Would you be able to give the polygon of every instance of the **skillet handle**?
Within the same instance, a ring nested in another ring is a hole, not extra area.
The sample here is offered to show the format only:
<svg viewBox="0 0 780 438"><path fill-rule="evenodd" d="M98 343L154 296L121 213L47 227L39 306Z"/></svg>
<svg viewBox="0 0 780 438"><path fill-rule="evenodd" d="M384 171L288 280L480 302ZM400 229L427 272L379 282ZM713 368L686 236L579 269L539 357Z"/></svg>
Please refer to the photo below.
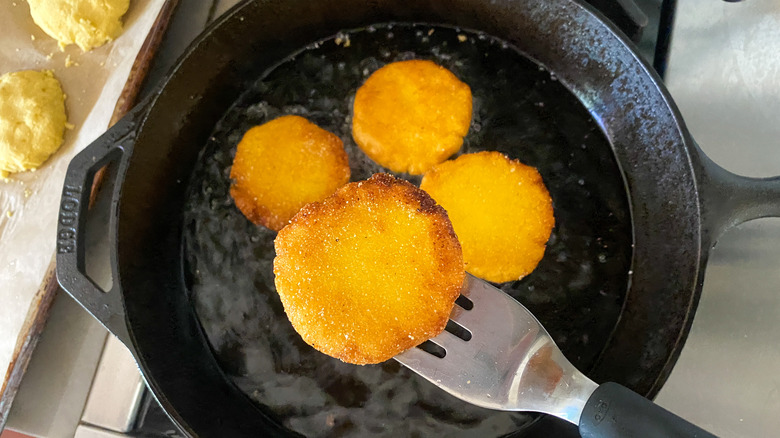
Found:
<svg viewBox="0 0 780 438"><path fill-rule="evenodd" d="M105 133L73 158L68 167L63 187L57 225L56 268L59 285L107 329L121 340L133 352L125 317L124 304L119 285L113 251L110 258L112 285L110 290L104 291L87 275L85 238L89 227L88 213L93 182L96 173L106 165L110 165L106 177L116 179L117 174L122 174L134 143L138 122L145 114L145 110L139 106L119 121ZM115 243L115 231L114 214L118 204L113 198L107 205L99 201L96 206L109 210L109 244L112 249ZM92 226L106 227L106 224L93 223Z"/></svg>
<svg viewBox="0 0 780 438"><path fill-rule="evenodd" d="M715 163L699 150L699 156L702 168L698 180L700 187L701 204L705 230L713 243L729 228L750 220L767 217L780 217L780 176L767 178L755 178L740 176L726 170Z"/></svg>
<svg viewBox="0 0 780 438"><path fill-rule="evenodd" d="M590 397L582 411L579 427L579 432L583 438L625 438L632 437L655 438L714 438L715 436L653 403L653 402L618 384L609 382L599 386Z"/></svg>

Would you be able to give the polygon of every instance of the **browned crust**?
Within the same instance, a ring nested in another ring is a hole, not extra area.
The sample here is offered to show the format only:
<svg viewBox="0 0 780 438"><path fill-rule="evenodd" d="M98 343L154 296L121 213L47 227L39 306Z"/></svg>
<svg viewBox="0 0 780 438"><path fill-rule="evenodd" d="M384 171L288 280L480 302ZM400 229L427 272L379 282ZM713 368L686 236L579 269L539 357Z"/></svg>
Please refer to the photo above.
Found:
<svg viewBox="0 0 780 438"><path fill-rule="evenodd" d="M233 184L230 188L230 194L233 199L237 207L247 219L256 224L264 226L272 230L277 231L281 230L286 224L275 215L271 213L269 209L258 203L254 202L251 194L247 193L240 184Z"/></svg>
<svg viewBox="0 0 780 438"><path fill-rule="evenodd" d="M297 326L291 317L295 329L302 335L304 340L315 348L345 362L362 365L382 362L439 334L444 330L451 310L465 280L461 247L447 214L428 194L405 180L397 179L387 174L376 174L367 180L348 184L323 201L308 204L290 221L290 225L280 231L275 242L277 256L274 261L274 271L278 278L283 267L286 269L300 249L286 244L287 233L294 233L296 227L304 227L314 222L328 209L344 208L348 203L362 199L388 195L412 206L431 221L430 236L435 248L436 260L441 276L438 283L425 285L430 289L438 291L440 300L446 303L446 311L430 317L414 327L414 338L409 337L410 329L402 330L388 327L382 336L392 338L394 347L378 354L372 354L356 342L345 342L340 351L334 351L331 341L306 335L306 328ZM437 281L431 277L430 282ZM292 311L285 308L286 313Z"/></svg>
<svg viewBox="0 0 780 438"><path fill-rule="evenodd" d="M334 166L331 169L334 175L343 179L345 185L348 182L351 176L351 170L349 162L349 158L342 139L334 133L327 131L330 136L329 138L333 145L332 148L335 152L334 157L336 161Z"/></svg>
<svg viewBox="0 0 780 438"><path fill-rule="evenodd" d="M446 212L428 193L405 180L396 178L389 174L383 173L378 173L373 175L367 180L351 183L343 186L327 199L322 201L309 203L305 206L290 220L290 224L302 222L312 215L317 213L324 207L323 203L328 202L337 205L342 205L346 203L346 198L352 198L349 194L353 189L353 185L364 185L380 187L387 189L396 189L406 200L417 205L418 212L434 216L438 215L444 222L450 233L457 240L456 236ZM365 192L366 196L376 196L371 192Z"/></svg>

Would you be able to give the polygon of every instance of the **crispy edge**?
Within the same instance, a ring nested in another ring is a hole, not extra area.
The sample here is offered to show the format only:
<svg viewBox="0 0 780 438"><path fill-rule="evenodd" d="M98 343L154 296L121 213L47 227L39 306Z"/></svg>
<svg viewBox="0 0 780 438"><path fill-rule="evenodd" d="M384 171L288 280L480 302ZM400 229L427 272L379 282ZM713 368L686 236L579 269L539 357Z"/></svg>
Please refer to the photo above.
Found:
<svg viewBox="0 0 780 438"><path fill-rule="evenodd" d="M230 188L230 193L237 207L245 217L255 224L261 225L278 232L287 224L274 214L265 206L255 202L252 195L247 192L240 184L232 184Z"/></svg>
<svg viewBox="0 0 780 438"><path fill-rule="evenodd" d="M318 339L313 339L301 336L306 343L323 353L348 363L360 365L379 363L385 361L406 350L414 347L443 332L452 309L465 281L465 271L463 264L462 248L446 212L427 192L402 179L397 179L388 174L378 173L364 181L347 184L325 200L308 204L297 213L290 222L290 227L286 227L280 231L275 242L276 256L289 257L285 241L287 234L293 232L295 226L302 225L328 208L344 206L350 196L345 196L355 185L359 186L366 184L396 192L405 202L417 205L417 211L432 218L431 236L441 272L448 272L447 267L451 265L451 259L457 259L458 266L452 274L444 277L446 287L441 289L442 300L446 300L449 311L441 313L437 319L421 325L423 334L410 340L408 331L393 331L398 348L381 355L367 355L355 344L348 345L341 351L336 351L328 346L329 342L322 342ZM288 313L288 318L298 333L306 330L299 330ZM277 259L274 259L274 272L278 277ZM278 262L288 264L287 259Z"/></svg>

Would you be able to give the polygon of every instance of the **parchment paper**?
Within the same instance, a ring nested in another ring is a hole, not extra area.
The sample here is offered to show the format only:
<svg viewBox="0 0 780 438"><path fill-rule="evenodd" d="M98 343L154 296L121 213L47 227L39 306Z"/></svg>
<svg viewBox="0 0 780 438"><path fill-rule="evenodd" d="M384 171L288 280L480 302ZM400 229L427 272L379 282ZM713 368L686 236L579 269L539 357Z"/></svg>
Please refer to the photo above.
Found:
<svg viewBox="0 0 780 438"><path fill-rule="evenodd" d="M124 18L124 32L116 40L85 54L73 44L61 52L56 42L36 26L32 20L25 0L0 0L0 74L25 69L50 69L61 83L66 96L66 109L69 123L76 126L67 132L61 149L36 171L11 175L7 181L0 180L0 377L5 378L20 331L55 250L56 219L65 171L71 158L105 131L121 91L127 79L134 60L165 0L131 0L130 8Z"/></svg>

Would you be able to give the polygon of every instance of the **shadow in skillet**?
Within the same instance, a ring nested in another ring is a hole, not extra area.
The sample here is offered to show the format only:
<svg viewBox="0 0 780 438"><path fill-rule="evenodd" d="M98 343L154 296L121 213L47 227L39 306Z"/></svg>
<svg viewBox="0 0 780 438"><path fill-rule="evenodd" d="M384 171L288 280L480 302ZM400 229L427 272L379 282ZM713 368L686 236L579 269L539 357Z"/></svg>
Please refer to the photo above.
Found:
<svg viewBox="0 0 780 438"><path fill-rule="evenodd" d="M429 59L449 69L472 88L474 107L473 121L460 153L494 149L539 169L554 201L556 223L543 260L534 272L524 279L498 285L525 305L538 317L573 364L587 372L606 344L620 314L628 284L632 250L631 220L623 180L608 142L581 103L546 70L506 44L483 34L426 25L383 25L343 34L315 43L268 71L238 100L218 124L202 152L189 186L183 238L188 287L200 322L225 373L254 401L271 409L287 428L308 436L500 436L517 431L532 420L536 414L501 412L479 408L457 400L393 361L371 366L348 365L318 352L304 343L287 320L273 283L274 232L249 222L236 208L229 194L231 164L237 143L248 128L286 114L299 114L341 137L349 155L353 181L364 179L376 172L389 172L366 157L351 139L350 108L355 91L370 74L387 63L407 59ZM418 184L421 178L395 174Z"/></svg>

